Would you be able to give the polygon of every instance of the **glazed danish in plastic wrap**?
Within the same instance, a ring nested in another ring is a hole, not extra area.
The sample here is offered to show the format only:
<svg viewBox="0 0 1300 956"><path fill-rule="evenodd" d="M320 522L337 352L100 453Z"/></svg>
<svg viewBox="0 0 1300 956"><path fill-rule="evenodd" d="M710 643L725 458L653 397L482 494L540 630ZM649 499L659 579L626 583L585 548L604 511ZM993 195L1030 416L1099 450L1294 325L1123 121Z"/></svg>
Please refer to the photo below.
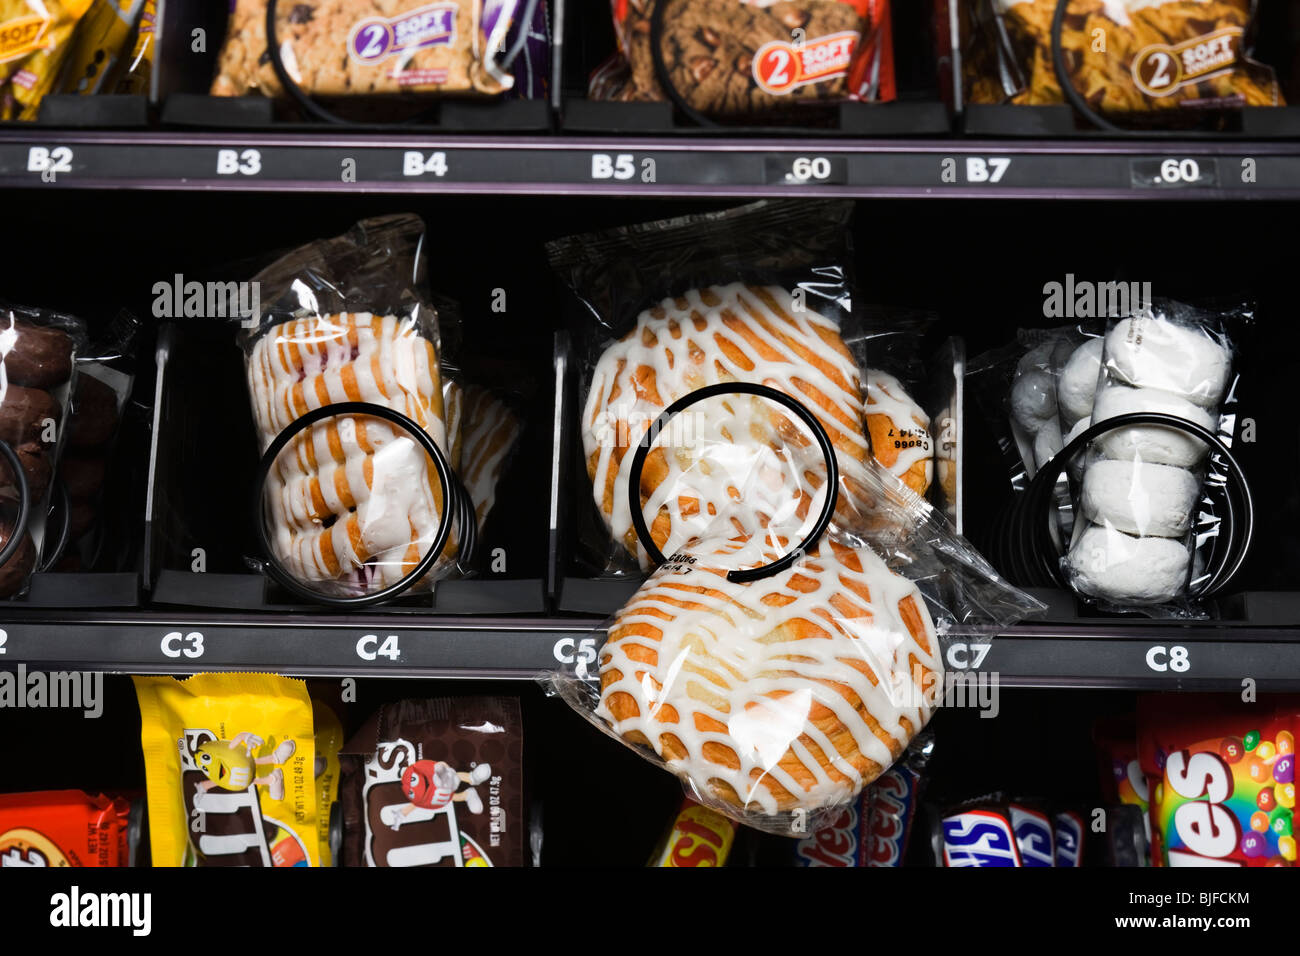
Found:
<svg viewBox="0 0 1300 956"><path fill-rule="evenodd" d="M426 433L457 467L445 426L437 312L421 297L424 264L419 251L424 225L414 216L394 216L364 221L343 237L311 244L279 260L256 278L268 305L257 326L243 334L249 392L260 444L264 452L286 428L317 409L345 402L364 402L400 413ZM351 597L386 589L411 573L432 545L447 513L442 486L433 459L405 425L356 412L325 417L295 433L271 464L263 494L274 555L293 578L327 595ZM439 560L446 561L457 552L453 537Z"/></svg>
<svg viewBox="0 0 1300 956"><path fill-rule="evenodd" d="M643 567L662 561L602 631L595 661L582 660L550 678L550 686L592 723L678 775L691 798L744 823L774 832L809 832L888 768L929 719L945 692L940 637L952 628L999 628L1038 607L1036 602L1004 583L931 507L871 456L865 362L840 333L851 318L843 204L770 203L559 241L550 250L600 324L587 335L592 372L580 428L597 511L613 533L611 546L637 555ZM880 394L876 414L893 408Z"/></svg>

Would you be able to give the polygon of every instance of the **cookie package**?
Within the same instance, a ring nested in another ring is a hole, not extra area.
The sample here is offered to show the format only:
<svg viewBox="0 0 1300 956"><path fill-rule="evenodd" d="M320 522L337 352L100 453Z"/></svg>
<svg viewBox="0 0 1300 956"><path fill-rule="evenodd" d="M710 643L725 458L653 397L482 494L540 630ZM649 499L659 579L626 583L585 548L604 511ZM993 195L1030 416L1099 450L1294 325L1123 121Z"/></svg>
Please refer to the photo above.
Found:
<svg viewBox="0 0 1300 956"><path fill-rule="evenodd" d="M1070 0L1061 29L1061 48L1070 86L1087 108L1108 120L1143 126L1192 123L1191 113L1286 105L1273 69L1250 58L1255 0ZM967 40L962 63L967 100L972 103L1008 103L1016 105L1046 105L1066 102L1054 61L1052 26L1058 0L973 0L966 26Z"/></svg>
<svg viewBox="0 0 1300 956"><path fill-rule="evenodd" d="M627 101L661 101L669 98L706 116L729 119L747 119L786 114L797 108L856 100L889 102L895 95L889 0L783 0L773 3L752 3L741 0L611 0L619 52L593 72L589 85L590 98Z"/></svg>
<svg viewBox="0 0 1300 956"><path fill-rule="evenodd" d="M179 681L170 677L133 677L140 707L147 787L150 842L154 866L222 866L287 867L320 865L316 771L329 772L316 760L312 702L304 682L270 674L210 673Z"/></svg>
<svg viewBox="0 0 1300 956"><path fill-rule="evenodd" d="M309 95L330 98L400 94L494 96L506 93L531 97L541 96L548 68L548 40L545 0L397 0L379 6L369 0L281 0L276 7L276 36L283 65L290 79ZM218 96L239 96L260 92L277 98L285 93L267 51L267 0L232 0L228 29L210 92Z"/></svg>

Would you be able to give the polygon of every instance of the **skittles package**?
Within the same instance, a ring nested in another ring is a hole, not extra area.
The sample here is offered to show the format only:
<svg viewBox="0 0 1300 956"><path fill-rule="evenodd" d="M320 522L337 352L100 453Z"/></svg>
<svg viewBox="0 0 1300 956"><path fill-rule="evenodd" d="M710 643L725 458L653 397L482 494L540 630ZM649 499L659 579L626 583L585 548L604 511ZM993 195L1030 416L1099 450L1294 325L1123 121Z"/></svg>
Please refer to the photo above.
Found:
<svg viewBox="0 0 1300 956"><path fill-rule="evenodd" d="M169 677L134 677L141 713L153 866L319 866L313 706L304 683L272 674L199 674L182 682Z"/></svg>
<svg viewBox="0 0 1300 956"><path fill-rule="evenodd" d="M0 795L0 868L115 867L128 865L128 835L129 803L124 799L90 795L77 790Z"/></svg>
<svg viewBox="0 0 1300 956"><path fill-rule="evenodd" d="M1246 703L1224 698L1178 695L1149 695L1138 700L1139 760L1151 783L1152 860L1156 866L1292 866L1297 858L1292 816L1295 803L1295 701Z"/></svg>

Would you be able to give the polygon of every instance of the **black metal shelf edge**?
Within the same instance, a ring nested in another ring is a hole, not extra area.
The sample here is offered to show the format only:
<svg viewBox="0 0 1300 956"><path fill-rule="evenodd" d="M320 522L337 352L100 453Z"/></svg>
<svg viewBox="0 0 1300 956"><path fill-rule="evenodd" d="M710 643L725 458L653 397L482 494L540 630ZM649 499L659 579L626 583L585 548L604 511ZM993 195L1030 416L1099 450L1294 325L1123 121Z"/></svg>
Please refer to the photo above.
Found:
<svg viewBox="0 0 1300 956"><path fill-rule="evenodd" d="M362 676L529 679L560 664L593 659L599 642L597 617L471 617L400 613L341 616L294 614L256 616L227 612L56 612L13 608L0 612L0 668L107 671L121 673L191 673L216 670L265 670L301 676ZM1109 622L1102 624L1027 624L1008 630L990 642L977 632L952 633L943 639L944 658L949 675L975 671L977 679L1003 687L1114 688L1240 690L1247 678L1263 689L1300 689L1300 627L1261 627L1196 624L1133 626Z"/></svg>
<svg viewBox="0 0 1300 956"><path fill-rule="evenodd" d="M1030 141L1014 140L773 139L564 136L488 136L158 131L124 132L9 128L0 130L0 186L328 192L537 194L710 197L778 196L1163 199L1300 199L1300 142L1181 140Z"/></svg>

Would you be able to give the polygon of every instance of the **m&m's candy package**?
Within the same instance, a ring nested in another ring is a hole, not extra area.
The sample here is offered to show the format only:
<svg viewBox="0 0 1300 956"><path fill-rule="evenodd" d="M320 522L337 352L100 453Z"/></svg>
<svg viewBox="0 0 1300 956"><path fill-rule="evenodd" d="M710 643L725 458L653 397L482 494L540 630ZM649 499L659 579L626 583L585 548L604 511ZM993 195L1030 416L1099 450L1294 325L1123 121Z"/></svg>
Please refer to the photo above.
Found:
<svg viewBox="0 0 1300 956"><path fill-rule="evenodd" d="M0 795L0 868L118 867L128 865L128 828L130 807L126 800L99 795L93 796L77 790Z"/></svg>
<svg viewBox="0 0 1300 956"><path fill-rule="evenodd" d="M158 866L315 866L320 864L313 706L304 682L272 674L200 674L183 681L168 677L134 677L141 714L153 865Z"/></svg>
<svg viewBox="0 0 1300 956"><path fill-rule="evenodd" d="M1294 866L1297 855L1293 824L1295 794L1296 700L1244 703L1229 699L1154 694L1138 700L1139 761L1149 779L1152 859L1156 866Z"/></svg>

